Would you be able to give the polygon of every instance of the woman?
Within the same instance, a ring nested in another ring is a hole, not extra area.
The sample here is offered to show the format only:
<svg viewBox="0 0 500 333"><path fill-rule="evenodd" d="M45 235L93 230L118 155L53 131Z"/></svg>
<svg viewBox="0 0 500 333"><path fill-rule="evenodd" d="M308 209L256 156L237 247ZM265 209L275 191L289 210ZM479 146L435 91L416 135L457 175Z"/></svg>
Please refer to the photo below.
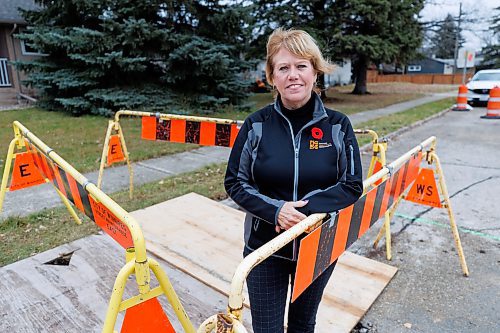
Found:
<svg viewBox="0 0 500 333"><path fill-rule="evenodd" d="M335 212L354 203L362 193L362 174L358 146L351 124L346 116L336 111L325 109L320 98L314 91L317 75L332 71L333 66L324 59L314 39L303 30L284 30L279 28L270 35L267 45L266 78L278 92L275 102L249 116L241 128L231 153L225 179L225 188L230 197L247 212L245 223L245 242L244 257L276 236L282 230L286 230L313 213ZM252 325L255 333L283 333L285 308L289 282L293 282L298 251L298 240L295 240L255 267L250 273L247 279L252 318ZM301 333L314 332L316 314L324 289L333 270L333 264L294 302L289 305L287 333Z"/></svg>

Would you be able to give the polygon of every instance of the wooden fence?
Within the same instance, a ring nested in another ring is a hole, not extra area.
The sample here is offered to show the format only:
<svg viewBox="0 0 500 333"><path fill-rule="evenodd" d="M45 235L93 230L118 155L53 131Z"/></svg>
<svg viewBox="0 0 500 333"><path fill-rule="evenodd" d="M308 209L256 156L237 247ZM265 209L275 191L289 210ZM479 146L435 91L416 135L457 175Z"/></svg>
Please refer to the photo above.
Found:
<svg viewBox="0 0 500 333"><path fill-rule="evenodd" d="M452 74L410 74L412 75L404 74L405 75L400 74L380 75L375 71L370 70L367 74L367 82L370 83L402 82L408 82L418 84L461 84L463 75L462 73ZM466 81L474 75L471 71L466 74Z"/></svg>

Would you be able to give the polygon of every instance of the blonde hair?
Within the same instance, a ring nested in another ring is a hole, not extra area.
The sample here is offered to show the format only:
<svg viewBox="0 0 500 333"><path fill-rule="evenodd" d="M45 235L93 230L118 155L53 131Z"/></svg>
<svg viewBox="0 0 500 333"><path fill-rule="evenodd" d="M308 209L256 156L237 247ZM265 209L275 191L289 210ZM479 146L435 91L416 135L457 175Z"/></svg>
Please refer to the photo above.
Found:
<svg viewBox="0 0 500 333"><path fill-rule="evenodd" d="M326 60L325 60L315 40L306 32L302 30L292 29L286 30L282 28L278 28L268 37L267 47L266 70L266 77L269 84L274 85L273 80L273 58L278 53L281 48L284 48L296 56L302 58L310 60L317 74L323 74L332 72L335 66Z"/></svg>

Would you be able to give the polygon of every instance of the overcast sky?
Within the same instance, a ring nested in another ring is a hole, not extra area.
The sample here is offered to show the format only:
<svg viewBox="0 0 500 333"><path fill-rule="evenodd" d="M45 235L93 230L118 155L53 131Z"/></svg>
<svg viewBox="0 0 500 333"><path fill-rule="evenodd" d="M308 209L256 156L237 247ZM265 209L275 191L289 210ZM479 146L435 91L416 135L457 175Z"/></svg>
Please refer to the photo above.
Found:
<svg viewBox="0 0 500 333"><path fill-rule="evenodd" d="M478 19L478 23L466 23L462 25L466 31L462 32L465 39L465 46L478 52L485 43L485 39L491 38L492 34L487 31L491 24L490 21L493 16L499 12L493 9L500 6L500 1L496 0L428 0L425 7L421 13L423 21L436 20L444 19L449 12L453 16L457 17L459 13L459 3L462 2L462 12L474 18Z"/></svg>

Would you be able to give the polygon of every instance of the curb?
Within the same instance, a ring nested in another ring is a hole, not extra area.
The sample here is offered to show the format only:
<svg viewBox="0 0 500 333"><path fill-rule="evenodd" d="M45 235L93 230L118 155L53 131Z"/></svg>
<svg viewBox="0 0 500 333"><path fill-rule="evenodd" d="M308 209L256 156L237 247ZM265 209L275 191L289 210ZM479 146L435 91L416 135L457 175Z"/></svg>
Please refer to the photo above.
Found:
<svg viewBox="0 0 500 333"><path fill-rule="evenodd" d="M448 108L439 112L424 119L418 121L414 123L407 126L405 126L399 129L380 138L378 139L387 139L385 140L390 141L394 138L414 128L424 124L434 119L441 117L445 114L451 110ZM359 148L360 152L366 153L370 152L372 147L372 143L371 142L366 144Z"/></svg>

